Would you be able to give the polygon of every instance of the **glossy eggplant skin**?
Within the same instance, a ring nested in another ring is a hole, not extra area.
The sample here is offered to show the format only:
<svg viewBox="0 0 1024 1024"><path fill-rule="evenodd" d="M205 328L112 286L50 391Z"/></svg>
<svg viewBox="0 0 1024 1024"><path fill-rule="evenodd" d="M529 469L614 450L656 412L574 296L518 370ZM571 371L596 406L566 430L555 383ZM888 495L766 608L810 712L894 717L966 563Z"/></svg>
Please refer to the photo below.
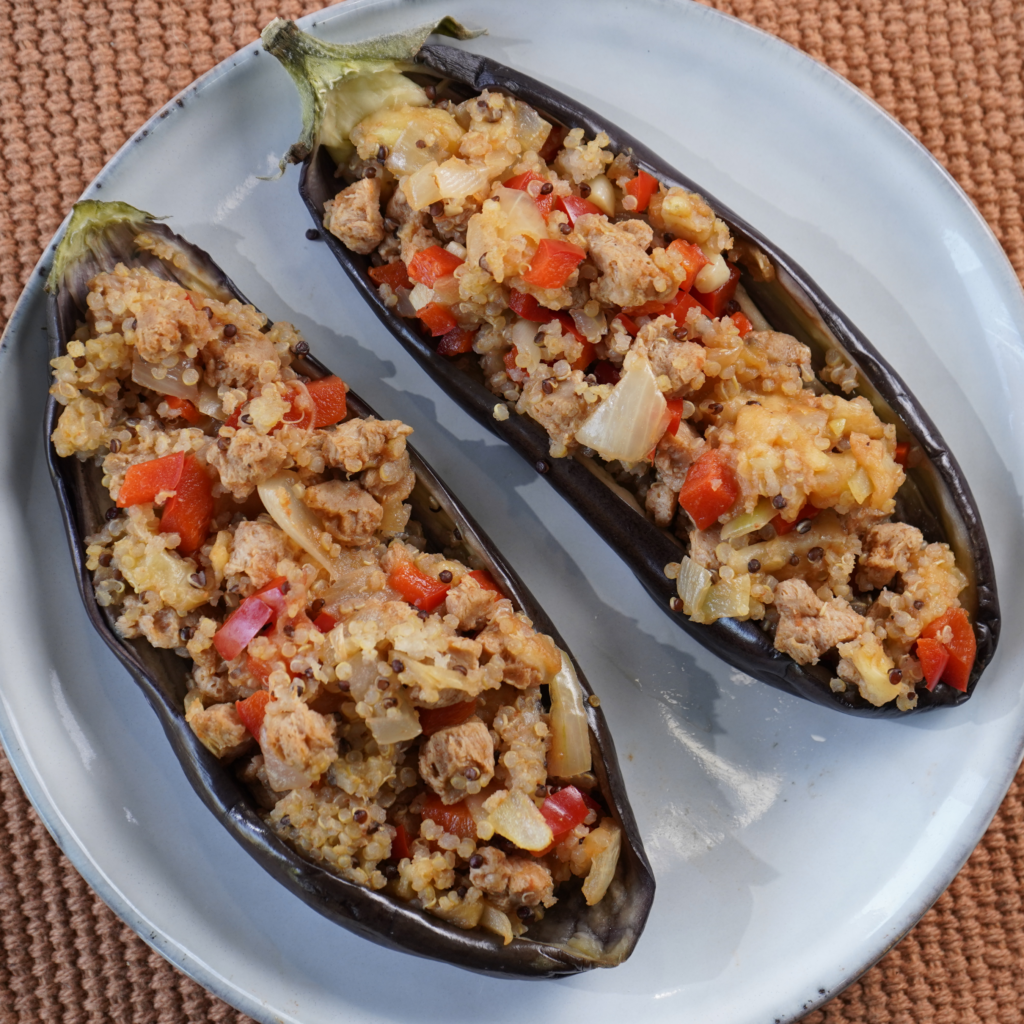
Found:
<svg viewBox="0 0 1024 1024"><path fill-rule="evenodd" d="M47 459L69 542L78 587L92 625L137 683L156 712L185 773L197 794L238 843L277 880L325 917L380 945L482 973L523 978L557 977L620 963L632 953L652 905L655 883L625 791L612 740L601 711L586 702L595 774L603 799L624 833L618 873L602 904L588 909L578 891L562 900L531 931L533 938L515 939L508 947L487 932L467 932L388 896L354 884L299 856L264 823L244 785L201 744L184 720L183 706L189 662L142 640L123 640L96 599L86 563L85 536L96 531L111 503L96 468L75 458L58 458L49 440L61 409L51 395L46 410ZM419 482L409 499L430 543L471 565L488 570L503 590L562 650L566 649L550 619L466 511L410 446L411 463ZM171 279L221 298L247 301L208 255L162 225L147 219L144 228L183 251L200 274L190 276L147 255L145 265ZM78 322L84 319L82 284L114 264L93 254L86 270L65 276L76 279L70 288L56 282L50 294L48 313L51 358L61 354ZM579 932L592 937L602 951L595 957L568 942ZM298 369L315 379L330 373L317 359L307 356ZM349 391L349 417L376 416L372 409ZM573 657L579 680L587 696L593 693Z"/></svg>
<svg viewBox="0 0 1024 1024"><path fill-rule="evenodd" d="M921 528L927 541L948 541L970 583L960 599L970 613L979 647L966 694L940 682L932 692L920 688L914 711L899 711L893 703L877 708L850 692L834 693L829 684L835 672L825 664L802 666L774 649L772 637L757 622L722 619L711 625L695 624L669 606L676 589L662 569L684 553L679 543L610 491L577 458L549 459L547 431L527 417L515 414L500 422L492 416L497 397L486 388L470 354L453 360L439 356L415 324L384 305L367 273L370 260L347 249L340 241L324 231L327 244L362 295L399 342L458 404L525 456L617 552L652 597L688 634L731 666L781 690L843 712L872 717L898 717L937 707L958 705L967 700L994 654L1001 624L994 567L978 508L958 463L932 421L891 366L798 265L742 219L631 136L557 90L490 59L452 46L429 44L416 54L417 70L439 80L454 94L468 96L489 88L525 101L554 123L584 130L589 138L604 130L615 152L630 151L636 163L667 185L678 185L703 195L739 240L761 251L776 271L772 281L759 281L743 266L741 282L775 329L789 333L811 346L817 369L829 349L837 349L861 371L859 393L870 399L883 421L896 423L899 440L913 441L922 458L899 494L898 517ZM332 159L322 147L304 161L299 190L316 224L322 228L324 203L339 189Z"/></svg>

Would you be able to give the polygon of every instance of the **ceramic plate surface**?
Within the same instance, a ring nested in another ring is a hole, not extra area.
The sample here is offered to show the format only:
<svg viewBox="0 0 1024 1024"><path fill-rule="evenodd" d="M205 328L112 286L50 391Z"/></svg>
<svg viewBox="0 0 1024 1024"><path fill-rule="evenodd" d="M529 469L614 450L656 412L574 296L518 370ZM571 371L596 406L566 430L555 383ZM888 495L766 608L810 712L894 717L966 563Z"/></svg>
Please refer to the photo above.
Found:
<svg viewBox="0 0 1024 1024"><path fill-rule="evenodd" d="M728 669L678 630L581 519L522 460L487 434L431 384L356 296L323 243L309 240L294 167L280 181L263 180L298 133L298 99L283 69L252 45L193 86L131 141L86 193L173 217L172 228L206 249L264 312L297 323L318 355L384 415L401 416L416 428L415 444L497 542L555 621L601 696L658 886L650 922L631 960L619 968L548 983L495 980L380 949L332 925L272 881L229 837L191 791L142 695L91 630L80 603L43 455L42 417L47 378L41 276L35 275L7 331L0 364L0 552L7 585L0 591L0 736L28 793L63 849L103 898L149 942L206 987L263 1022L461 1022L573 1018L743 1024L796 1018L842 988L897 941L952 879L997 809L1022 755L1024 633L1005 628L997 655L967 706L900 721L863 721L791 698ZM959 457L982 512L996 562L1003 609L1021 607L1021 578L1006 567L1024 565L1022 426L1013 409L1024 384L1024 304L1016 278L988 228L951 180L910 136L839 77L774 39L699 6L641 0L612 3L456 0L407 4L353 1L302 23L333 39L356 39L450 14L491 33L466 45L569 92L648 144L767 234L809 271L909 382Z"/></svg>

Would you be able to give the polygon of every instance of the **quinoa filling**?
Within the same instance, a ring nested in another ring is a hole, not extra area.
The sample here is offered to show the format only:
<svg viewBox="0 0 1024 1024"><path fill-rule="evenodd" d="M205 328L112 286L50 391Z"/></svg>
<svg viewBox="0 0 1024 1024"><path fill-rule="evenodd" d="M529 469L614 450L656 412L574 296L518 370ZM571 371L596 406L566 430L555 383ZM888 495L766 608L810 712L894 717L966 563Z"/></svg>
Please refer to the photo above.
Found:
<svg viewBox="0 0 1024 1024"><path fill-rule="evenodd" d="M527 104L495 91L457 101L400 78L380 107L339 132L342 114L320 133L346 184L325 207L323 226L352 251L370 256L370 273L383 302L436 338L438 358L476 359L475 369L496 397L495 419L507 419L511 409L542 424L550 439L550 456L579 458L657 525L678 537L687 553L664 570L678 585L673 607L701 624L727 617L763 621L779 650L803 665L825 660L833 669L832 690L853 692L872 705L916 706L918 687L944 683L966 691L977 642L959 595L967 584L947 543L926 543L920 529L894 520L897 494L915 453L856 391L857 371L834 353L816 374L807 345L770 327L739 284L738 259L762 275L774 273L764 255L738 243L701 195L666 185L611 148L608 137L553 126Z"/></svg>
<svg viewBox="0 0 1024 1024"><path fill-rule="evenodd" d="M290 324L270 324L255 308L189 291L142 268L119 266L89 282L87 319L53 365L52 393L63 407L52 441L59 455L95 462L113 504L86 548L97 599L124 638L141 638L192 661L184 717L201 742L245 781L274 831L302 854L356 884L383 891L465 929L482 928L511 943L574 885L592 906L604 897L615 874L622 834L595 786L581 689L566 655L503 595L489 574L427 548L407 501L417 483L405 442L412 429L400 422L348 417L343 383L336 377L309 379L292 366L309 348ZM173 260L161 239L142 232L136 247Z"/></svg>

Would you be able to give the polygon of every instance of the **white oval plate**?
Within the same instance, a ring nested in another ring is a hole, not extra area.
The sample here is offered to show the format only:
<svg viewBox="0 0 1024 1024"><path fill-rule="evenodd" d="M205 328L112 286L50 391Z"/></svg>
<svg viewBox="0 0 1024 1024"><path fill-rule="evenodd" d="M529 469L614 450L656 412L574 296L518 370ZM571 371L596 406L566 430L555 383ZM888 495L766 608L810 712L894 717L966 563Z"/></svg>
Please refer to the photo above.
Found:
<svg viewBox="0 0 1024 1024"><path fill-rule="evenodd" d="M994 814L1021 757L1022 631L1009 628L972 701L961 709L883 723L850 718L783 695L726 668L685 636L641 590L624 566L529 466L483 431L432 385L359 300L322 243L308 241L293 167L281 181L262 181L298 132L298 106L292 83L273 59L250 45L189 89L119 153L87 192L173 217L172 227L211 252L249 297L273 318L295 321L318 354L383 414L401 416L416 428L415 443L499 543L553 617L602 697L658 885L654 911L633 958L617 969L544 984L496 980L380 949L330 924L263 874L195 798L136 687L90 630L77 595L43 455L44 345L40 275L33 278L10 325L0 366L0 544L3 663L0 734L30 798L73 863L115 911L169 959L222 998L264 1022L549 1020L757 1022L796 1018L845 986L902 936L953 878ZM453 0L408 4L351 1L306 22L333 39L355 39L450 13L491 33L468 45L572 93L653 147L776 241L812 274L906 378L954 447L981 507L998 567L1021 565L1021 426L1013 407L1022 389L1022 295L1008 262L977 212L922 147L852 86L783 43L700 6L642 0L631 3ZM1000 570L1002 608L1021 607L1020 575Z"/></svg>

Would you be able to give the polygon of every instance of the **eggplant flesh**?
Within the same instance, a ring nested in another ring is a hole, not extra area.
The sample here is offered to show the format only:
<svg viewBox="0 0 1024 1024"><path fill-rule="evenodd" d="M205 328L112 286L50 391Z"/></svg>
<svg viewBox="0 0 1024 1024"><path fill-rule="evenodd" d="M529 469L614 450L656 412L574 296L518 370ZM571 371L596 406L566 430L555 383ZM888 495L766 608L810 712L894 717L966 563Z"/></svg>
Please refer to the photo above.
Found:
<svg viewBox="0 0 1024 1024"><path fill-rule="evenodd" d="M143 639L125 640L114 630L113 618L98 604L86 562L85 538L98 530L111 503L97 466L74 457L60 458L49 441L62 408L51 395L46 407L47 461L68 538L77 584L92 624L152 705L187 777L200 798L236 840L275 879L330 920L382 946L489 974L526 978L556 977L623 962L633 951L651 908L655 883L626 794L610 734L601 711L585 701L596 787L624 836L615 878L601 903L589 908L575 886L529 932L504 947L499 938L481 930L465 931L397 899L350 882L301 857L266 825L248 788L199 741L182 714L190 662ZM120 263L146 266L162 277L217 299L247 301L209 255L146 214L122 203L78 203L47 285L50 359L62 354L85 313L84 300L91 277ZM564 651L566 647L546 614L489 539L411 446L408 450L418 483L408 500L432 550L442 551L472 567L488 570L503 593ZM168 246L174 262L140 252L132 241L142 228ZM331 372L309 354L292 365L314 380ZM349 391L347 418L377 416L369 406ZM593 694L578 664L571 659L585 696Z"/></svg>
<svg viewBox="0 0 1024 1024"><path fill-rule="evenodd" d="M847 713L871 717L896 717L937 707L958 705L969 699L995 651L1001 625L994 567L981 517L961 468L930 417L887 361L830 300L799 265L738 216L627 133L559 91L491 59L448 45L426 44L416 53L414 79L433 83L438 93L458 101L486 90L503 92L534 107L546 120L569 129L582 128L589 139L604 131L614 152L630 152L634 163L664 184L698 192L727 225L747 258L741 262L741 284L774 330L789 333L811 348L816 371L834 351L859 372L856 394L866 396L883 422L895 424L898 440L912 443L918 460L898 493L895 519L920 528L927 542L948 542L969 584L959 597L972 619L978 651L966 693L941 682L931 691L920 687L916 707L904 712L891 703L876 708L852 688L836 693L829 684L836 672L827 664L801 665L775 649L772 636L759 622L723 618L709 625L696 624L671 608L676 586L663 573L667 563L678 561L685 547L615 493L576 458L549 458L550 437L540 424L518 413L498 422L492 414L497 397L486 387L472 355L451 359L438 356L415 324L384 304L368 274L371 260L350 250L328 232L323 232L327 244L354 284L395 338L458 404L532 463L623 559L650 595L689 635L734 668L783 691ZM324 205L339 189L335 163L323 145L305 157L298 190L318 228L323 226Z"/></svg>

